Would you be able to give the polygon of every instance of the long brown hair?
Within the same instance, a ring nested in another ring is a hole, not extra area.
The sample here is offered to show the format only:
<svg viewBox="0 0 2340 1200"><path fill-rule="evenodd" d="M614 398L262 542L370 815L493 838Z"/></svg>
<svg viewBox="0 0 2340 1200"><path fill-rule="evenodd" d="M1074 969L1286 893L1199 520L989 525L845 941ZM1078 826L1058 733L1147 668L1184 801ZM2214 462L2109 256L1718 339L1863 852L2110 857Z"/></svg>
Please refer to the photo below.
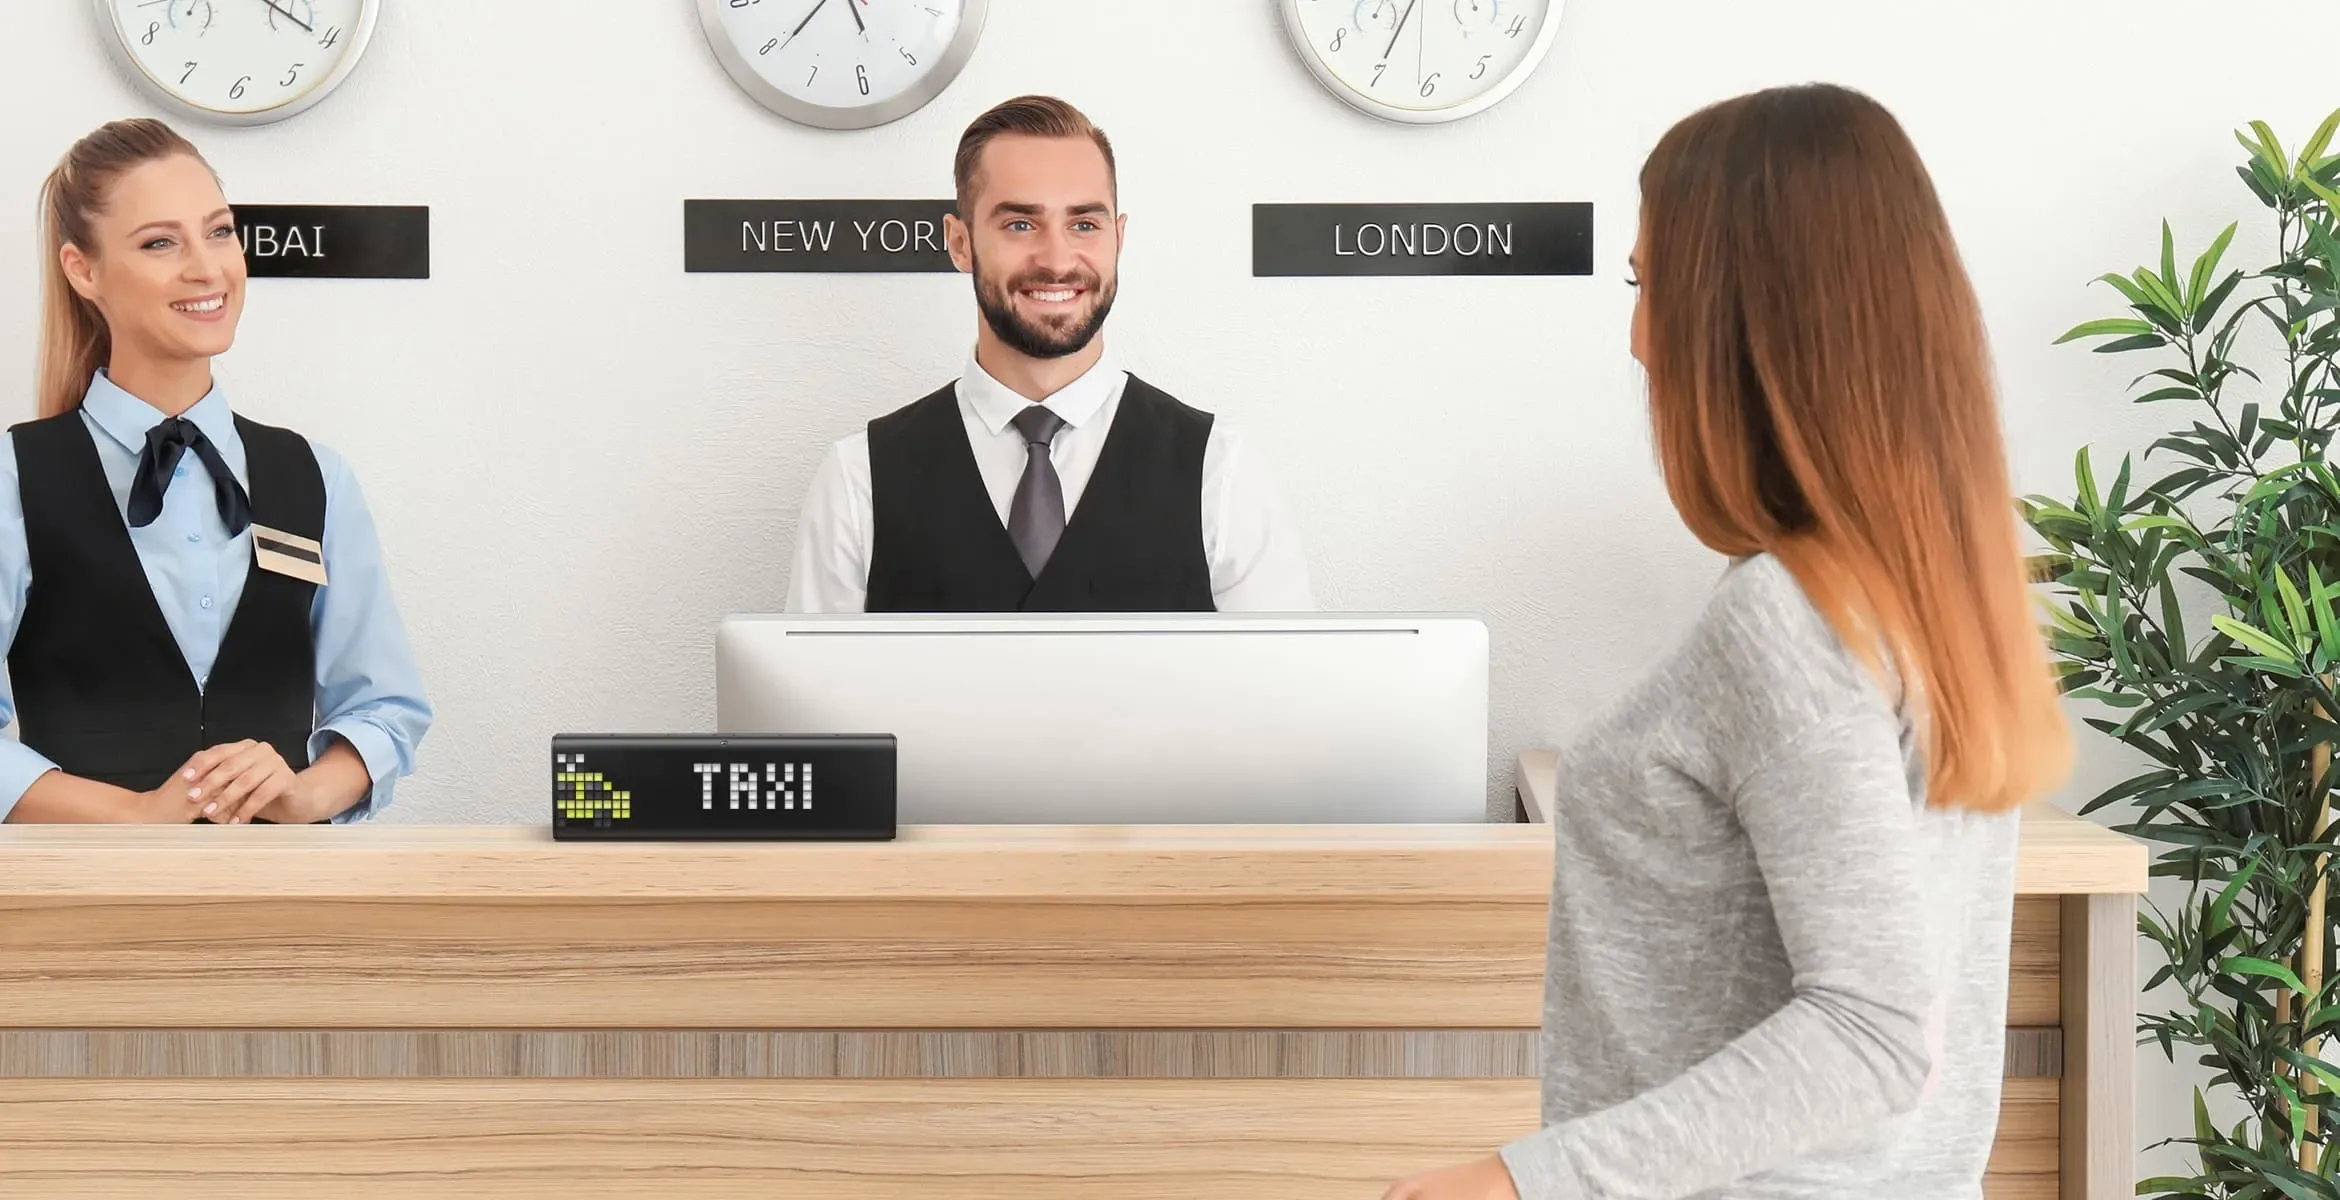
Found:
<svg viewBox="0 0 2340 1200"><path fill-rule="evenodd" d="M2003 812L2056 785L2070 764L2070 740L2030 607L1980 311L1929 175L1899 123L1873 99L1837 86L1803 85L1748 94L1697 112L1666 133L1642 169L1646 353L1655 444L1669 493L1690 530L1711 549L1733 556L1770 552L1787 567L1844 640L1913 699L1928 755L1930 805Z"/></svg>
<svg viewBox="0 0 2340 1200"><path fill-rule="evenodd" d="M181 154L202 159L191 143L161 121L141 118L111 122L83 137L69 149L43 183L40 194L40 219L44 240L42 331L37 358L36 391L39 416L50 417L74 410L80 403L95 372L107 363L111 353L109 330L98 308L75 292L62 266L61 252L69 243L95 258L91 224L104 208L114 184L124 172L148 162Z"/></svg>

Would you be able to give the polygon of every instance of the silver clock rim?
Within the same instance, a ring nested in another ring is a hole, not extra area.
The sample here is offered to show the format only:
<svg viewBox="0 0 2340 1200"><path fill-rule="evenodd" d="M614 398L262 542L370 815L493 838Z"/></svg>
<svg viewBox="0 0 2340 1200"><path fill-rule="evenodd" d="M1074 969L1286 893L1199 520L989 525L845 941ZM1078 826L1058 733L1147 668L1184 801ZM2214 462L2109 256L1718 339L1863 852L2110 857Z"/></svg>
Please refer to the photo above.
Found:
<svg viewBox="0 0 2340 1200"><path fill-rule="evenodd" d="M1420 126L1452 123L1484 112L1508 97L1539 67L1556 38L1566 0L1551 0L1528 52L1504 79L1474 99L1448 108L1428 110L1404 108L1379 102L1354 90L1337 76L1315 51L1302 24L1301 8L1309 0L1274 0L1280 9L1285 33L1294 52L1321 86L1352 109L1390 123Z"/></svg>
<svg viewBox="0 0 2340 1200"><path fill-rule="evenodd" d="M375 29L383 0L361 0L356 28L349 32L346 49L332 70L300 97L271 107L250 112L225 112L185 100L145 69L130 50L128 36L119 23L114 0L92 0L92 9L114 61L136 87L172 115L215 125L238 127L262 126L284 121L315 106L336 90L361 63Z"/></svg>
<svg viewBox="0 0 2340 1200"><path fill-rule="evenodd" d="M945 92L971 58L986 21L989 0L961 0L961 21L945 51L925 75L904 93L877 104L843 107L812 104L787 94L765 80L723 30L720 17L727 0L697 0L702 31L712 51L734 84L764 108L798 124L829 130L849 131L876 127L901 119L919 110Z"/></svg>

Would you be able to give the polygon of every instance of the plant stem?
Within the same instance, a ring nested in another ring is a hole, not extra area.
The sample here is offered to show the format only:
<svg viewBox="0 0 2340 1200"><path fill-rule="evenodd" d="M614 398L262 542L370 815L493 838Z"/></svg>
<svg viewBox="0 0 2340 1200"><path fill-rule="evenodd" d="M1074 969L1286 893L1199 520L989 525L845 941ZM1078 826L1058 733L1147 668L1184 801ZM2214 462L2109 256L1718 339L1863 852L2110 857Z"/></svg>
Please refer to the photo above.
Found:
<svg viewBox="0 0 2340 1200"><path fill-rule="evenodd" d="M2243 444L2235 428L2220 405L2219 397L2209 388L2202 388L2202 394L2205 403L2219 422L2221 428L2238 448L2243 469L2255 480L2263 477L2250 446ZM2203 375L2202 361L2196 352L2194 335L2189 332L2184 334L2179 343L2187 364L2187 370L2199 383Z"/></svg>
<svg viewBox="0 0 2340 1200"><path fill-rule="evenodd" d="M2327 855L2319 854L2315 861L2314 877L2303 934L2301 981L2307 989L2302 1001L2303 1016L2317 1012L2324 984L2327 931ZM2330 814L2328 780L2333 754L2331 743L2319 741L2311 751L2310 789L2318 812L2309 836L2320 838ZM2317 1168L2316 1142L2319 1109L2307 1102L2304 1125L2305 1135L2297 1149L2300 1168L2312 1172ZM2298 1087L2304 1102L2319 1089L2314 1073L2301 1070ZM2312 1037L2301 1050L2311 1061L2320 1058L2321 1037ZM2320 703L2314 708L2319 719L2329 715Z"/></svg>

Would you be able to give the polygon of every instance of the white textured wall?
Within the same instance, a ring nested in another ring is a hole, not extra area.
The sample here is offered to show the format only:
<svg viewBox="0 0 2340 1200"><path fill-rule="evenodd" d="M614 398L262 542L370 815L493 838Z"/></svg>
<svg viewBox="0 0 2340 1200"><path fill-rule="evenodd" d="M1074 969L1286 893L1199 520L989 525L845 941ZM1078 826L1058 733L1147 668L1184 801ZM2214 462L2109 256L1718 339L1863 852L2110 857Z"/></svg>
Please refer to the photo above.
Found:
<svg viewBox="0 0 2340 1200"><path fill-rule="evenodd" d="M393 0L369 59L342 93L290 124L253 131L192 130L239 199L432 205L436 276L427 283L257 281L240 345L221 371L240 407L327 440L350 456L369 490L440 721L392 820L542 821L546 738L557 730L690 729L712 723L711 626L722 613L779 607L796 503L824 442L950 377L973 330L966 284L956 277L684 276L678 238L684 196L944 196L955 134L983 106L1020 91L1056 91L1082 105L1117 139L1131 235L1111 334L1149 377L1248 426L1280 467L1331 608L1482 611L1494 630L1494 786L1517 746L1561 738L1690 617L1717 562L1679 531L1651 466L1626 335L1635 169L1663 127L1702 102L1763 85L1822 77L1870 89L1905 119L1936 173L1992 320L2019 485L2062 491L2074 446L2142 447L2171 413L2121 403L2128 367L2048 340L2109 305L2085 280L2153 253L2163 216L2195 247L2245 209L2228 128L2261 116L2295 140L2340 97L2318 73L2264 65L2315 26L2326 6L2265 0L1981 0L1950 7L1878 0L1575 0L1542 72L1499 109L1453 129L1403 130L1353 115L1319 90L1287 49L1269 0L997 0L983 46L950 92L903 123L849 136L797 129L752 106L713 64L689 0L585 0L560 6ZM1578 199L1597 202L1598 275L1565 280L1251 280L1246 239L1252 201ZM80 0L13 5L0 57L0 282L0 416L28 415L34 321L32 199L37 178L74 135L148 105L111 69ZM2183 1129L2183 1078L2146 1059L2144 1141ZM2095 743L2070 801L2128 772L2126 760Z"/></svg>

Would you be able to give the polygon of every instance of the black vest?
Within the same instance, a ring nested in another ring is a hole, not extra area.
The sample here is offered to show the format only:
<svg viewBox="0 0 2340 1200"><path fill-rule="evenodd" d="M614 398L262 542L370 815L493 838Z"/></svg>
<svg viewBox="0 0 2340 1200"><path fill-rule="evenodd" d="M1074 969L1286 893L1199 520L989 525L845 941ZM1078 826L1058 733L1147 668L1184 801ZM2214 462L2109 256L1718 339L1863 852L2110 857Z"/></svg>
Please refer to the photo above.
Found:
<svg viewBox="0 0 2340 1200"><path fill-rule="evenodd" d="M1132 376L1128 380L1093 473L1074 506L1061 539L1037 580L1028 573L982 482L952 385L870 423L868 433L874 512L873 551L864 607L867 612L1181 612L1215 610L1201 521L1202 466L1213 419Z"/></svg>
<svg viewBox="0 0 2340 1200"><path fill-rule="evenodd" d="M246 739L269 742L295 771L306 767L315 714L314 647L309 618L316 585L252 567L206 686L199 688L155 598L79 411L12 428L31 575L29 599L7 660L19 709L21 741L69 773L139 791L152 790L196 752L214 745ZM324 486L314 453L300 434L235 418L246 453L254 522L322 541L325 512Z"/></svg>

